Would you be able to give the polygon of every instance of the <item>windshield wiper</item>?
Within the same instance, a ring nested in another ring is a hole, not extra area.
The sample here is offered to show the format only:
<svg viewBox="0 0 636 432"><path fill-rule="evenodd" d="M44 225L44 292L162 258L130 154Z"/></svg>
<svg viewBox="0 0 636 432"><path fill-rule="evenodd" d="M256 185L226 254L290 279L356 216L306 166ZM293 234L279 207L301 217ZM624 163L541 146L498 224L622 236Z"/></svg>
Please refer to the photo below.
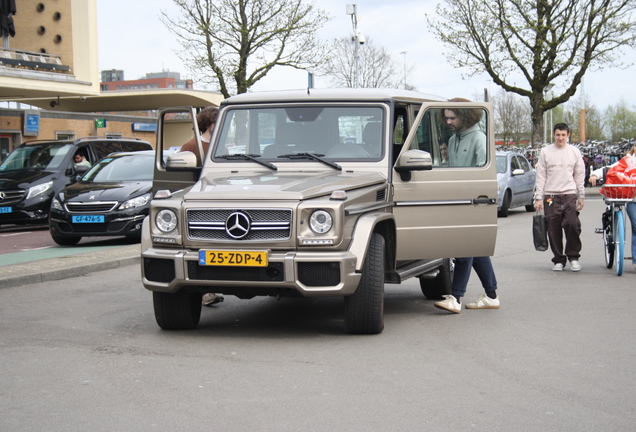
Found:
<svg viewBox="0 0 636 432"><path fill-rule="evenodd" d="M250 160L262 165L275 171L278 170L277 166L271 163L257 159L261 155L247 154L234 154L230 155L222 155L217 157L222 158L229 160L235 159Z"/></svg>
<svg viewBox="0 0 636 432"><path fill-rule="evenodd" d="M278 158L301 159L311 159L319 161L337 170L342 171L342 167L336 163L327 160L322 158L323 154L310 153L304 152L306 153L300 153L286 154L277 156Z"/></svg>

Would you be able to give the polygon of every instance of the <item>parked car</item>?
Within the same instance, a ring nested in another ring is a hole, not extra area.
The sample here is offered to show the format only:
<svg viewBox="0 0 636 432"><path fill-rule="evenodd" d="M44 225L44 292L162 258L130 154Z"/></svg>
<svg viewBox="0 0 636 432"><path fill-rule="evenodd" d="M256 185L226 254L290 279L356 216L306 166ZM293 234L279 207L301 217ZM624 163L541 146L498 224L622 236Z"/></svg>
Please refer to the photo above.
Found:
<svg viewBox="0 0 636 432"><path fill-rule="evenodd" d="M344 299L344 328L348 333L378 334L384 327L384 284L398 284L418 277L420 289L428 299L450 294L452 271L451 258L459 256L488 256L494 253L497 227L495 146L491 104L478 102L449 102L441 98L403 90L381 89L312 89L308 91L261 92L238 95L223 101L206 157L189 152L174 153L162 164L163 151L191 139L197 130L194 110L169 108L159 112L157 149L150 216L143 221L141 253L142 282L153 294L154 316L160 328L171 330L195 328L199 323L203 293L218 293L248 299L256 296L293 297L340 297ZM487 146L485 163L459 167L442 166L439 142L446 135L445 109L459 107L482 119L476 132Z"/></svg>
<svg viewBox="0 0 636 432"><path fill-rule="evenodd" d="M151 144L136 138L120 138L91 137L74 140L42 140L25 142L10 153L0 166L0 225L9 224L47 223L51 201L54 195L68 185L74 182L78 174L86 172L86 168L76 168L74 158L78 153L91 164L113 152L152 150Z"/></svg>
<svg viewBox="0 0 636 432"><path fill-rule="evenodd" d="M531 166L527 159L523 155L512 152L497 152L496 156L498 189L498 217L507 217L509 209L524 206L528 212L535 212L533 195L534 196L536 177L536 172Z"/></svg>
<svg viewBox="0 0 636 432"><path fill-rule="evenodd" d="M61 245L73 245L78 243L83 236L124 236L140 238L142 221L148 214L153 175L154 151L141 151L139 152L114 154L102 159L85 174L78 182L63 189L53 198L50 213L50 233L54 241Z"/></svg>

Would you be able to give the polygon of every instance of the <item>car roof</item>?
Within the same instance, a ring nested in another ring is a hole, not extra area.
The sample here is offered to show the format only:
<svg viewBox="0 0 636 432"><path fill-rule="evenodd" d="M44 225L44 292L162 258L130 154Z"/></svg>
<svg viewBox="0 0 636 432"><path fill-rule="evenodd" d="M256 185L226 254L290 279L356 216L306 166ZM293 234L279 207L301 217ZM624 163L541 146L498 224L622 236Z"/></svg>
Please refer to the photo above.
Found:
<svg viewBox="0 0 636 432"><path fill-rule="evenodd" d="M155 153L155 150L140 150L142 151L128 152L117 152L109 154L107 157L126 157L130 156L141 157L154 157Z"/></svg>
<svg viewBox="0 0 636 432"><path fill-rule="evenodd" d="M125 141L143 143L151 144L148 142L135 137L114 137L97 136L93 137L86 137L78 138L71 140L58 140L52 139L36 140L32 140L26 141L19 145L35 145L58 144L68 144L92 142L121 142Z"/></svg>
<svg viewBox="0 0 636 432"><path fill-rule="evenodd" d="M225 105L252 103L293 102L370 102L384 101L392 99L403 101L425 101L442 102L447 101L447 99L434 95L399 89L359 89L348 88L344 89L316 89L273 91L267 91L241 94L228 98L220 104Z"/></svg>

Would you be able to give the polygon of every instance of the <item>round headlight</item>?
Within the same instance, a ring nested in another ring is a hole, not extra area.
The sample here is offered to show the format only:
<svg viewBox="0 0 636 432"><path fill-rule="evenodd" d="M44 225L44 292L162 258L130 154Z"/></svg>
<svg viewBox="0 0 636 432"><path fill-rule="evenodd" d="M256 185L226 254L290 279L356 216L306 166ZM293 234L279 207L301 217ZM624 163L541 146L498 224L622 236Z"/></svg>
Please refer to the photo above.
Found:
<svg viewBox="0 0 636 432"><path fill-rule="evenodd" d="M328 232L332 228L333 222L332 216L328 212L324 210L318 210L313 212L309 219L310 227L312 231L318 234L322 234Z"/></svg>
<svg viewBox="0 0 636 432"><path fill-rule="evenodd" d="M177 224L177 216L175 212L171 210L167 209L163 209L157 213L156 218L156 225L159 230L165 233L171 232L176 228Z"/></svg>

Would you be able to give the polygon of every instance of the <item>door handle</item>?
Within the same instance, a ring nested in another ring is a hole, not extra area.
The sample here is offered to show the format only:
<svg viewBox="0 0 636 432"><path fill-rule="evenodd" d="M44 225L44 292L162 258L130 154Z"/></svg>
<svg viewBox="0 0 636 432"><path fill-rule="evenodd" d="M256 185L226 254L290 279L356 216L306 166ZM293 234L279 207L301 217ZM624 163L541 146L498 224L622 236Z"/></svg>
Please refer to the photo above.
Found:
<svg viewBox="0 0 636 432"><path fill-rule="evenodd" d="M473 204L486 204L484 205L496 204L496 198L482 197L481 196L473 200Z"/></svg>

